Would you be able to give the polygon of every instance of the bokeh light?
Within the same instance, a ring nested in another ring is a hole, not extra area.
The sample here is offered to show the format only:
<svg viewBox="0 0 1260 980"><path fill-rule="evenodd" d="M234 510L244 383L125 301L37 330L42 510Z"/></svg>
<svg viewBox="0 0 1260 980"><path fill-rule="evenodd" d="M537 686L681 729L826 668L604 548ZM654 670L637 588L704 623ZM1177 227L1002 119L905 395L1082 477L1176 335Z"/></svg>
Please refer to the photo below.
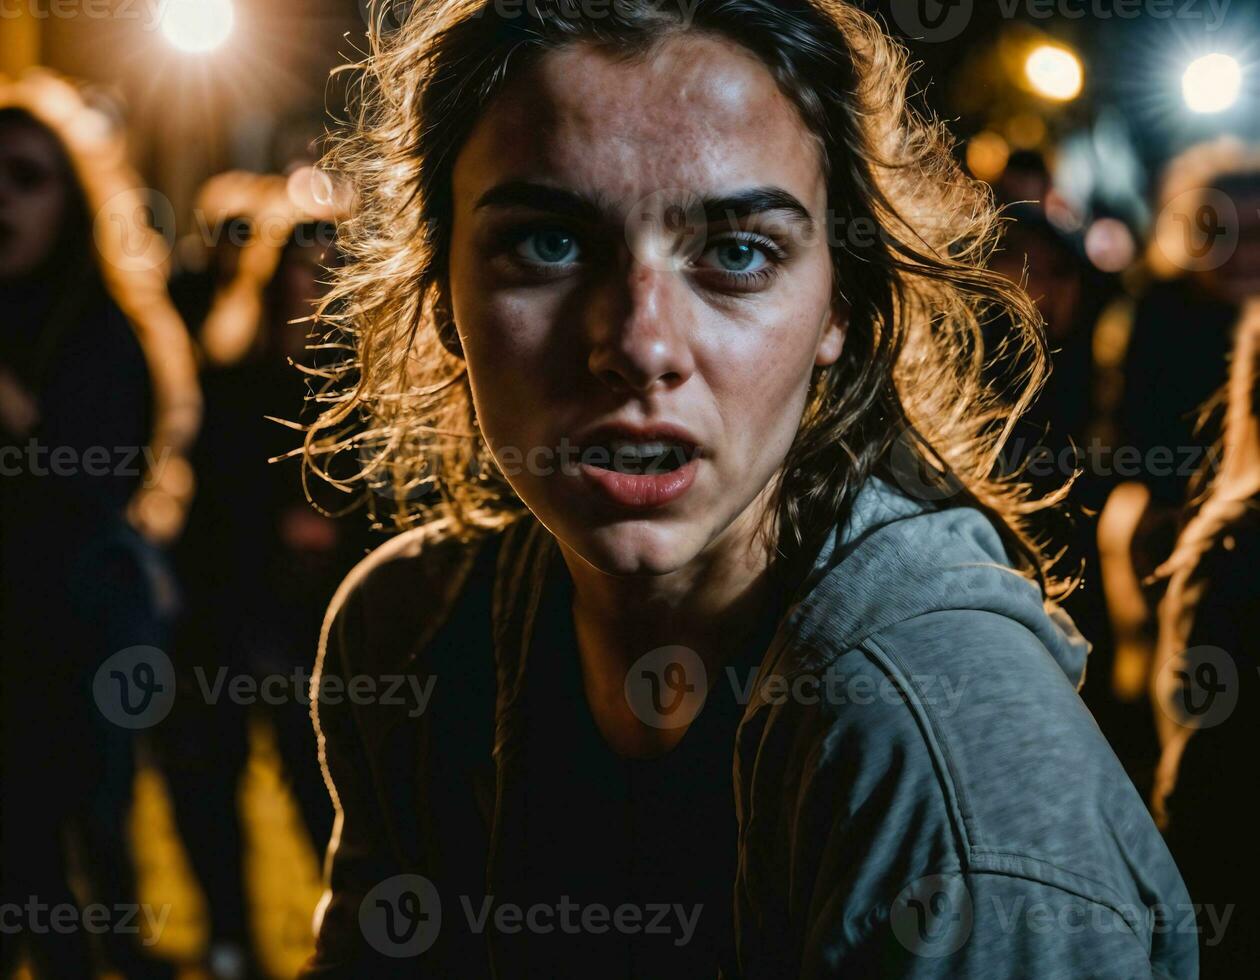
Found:
<svg viewBox="0 0 1260 980"><path fill-rule="evenodd" d="M235 19L235 12L231 0L166 0L162 13L161 26L164 35L173 46L186 53L205 53L220 47L231 34Z"/></svg>
<svg viewBox="0 0 1260 980"><path fill-rule="evenodd" d="M1131 232L1123 222L1115 218L1105 217L1097 220L1092 224L1086 234L1084 244L1087 256L1097 269L1108 273L1119 273L1128 268L1136 258L1137 245Z"/></svg>
<svg viewBox="0 0 1260 980"><path fill-rule="evenodd" d="M1078 56L1067 48L1050 44L1040 44L1031 51L1025 63L1025 74L1034 91L1047 98L1058 101L1069 101L1076 98L1082 91L1084 75L1083 66Z"/></svg>
<svg viewBox="0 0 1260 980"><path fill-rule="evenodd" d="M1197 113L1217 113L1232 107L1238 100L1242 84L1242 69L1235 58L1221 53L1212 53L1196 59L1187 67L1182 80L1183 95L1188 108Z"/></svg>
<svg viewBox="0 0 1260 980"><path fill-rule="evenodd" d="M1005 169L1010 156L1010 147L1000 134L990 131L986 131L977 135L967 144L966 159L968 167L972 174L981 179L991 182L996 181Z"/></svg>

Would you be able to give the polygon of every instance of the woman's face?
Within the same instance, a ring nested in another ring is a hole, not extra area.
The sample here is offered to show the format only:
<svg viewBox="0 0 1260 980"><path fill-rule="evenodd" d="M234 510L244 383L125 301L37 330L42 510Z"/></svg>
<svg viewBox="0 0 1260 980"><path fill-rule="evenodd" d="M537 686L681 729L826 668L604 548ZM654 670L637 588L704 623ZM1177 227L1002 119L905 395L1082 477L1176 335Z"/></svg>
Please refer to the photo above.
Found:
<svg viewBox="0 0 1260 980"><path fill-rule="evenodd" d="M17 279L37 271L50 257L59 238L69 205L70 193L62 155L54 136L33 121L8 120L0 124L0 281Z"/></svg>
<svg viewBox="0 0 1260 980"><path fill-rule="evenodd" d="M724 543L746 539L766 510L771 483L798 431L813 367L836 361L843 342L843 321L833 313L826 192L818 146L760 61L734 43L712 37L684 36L665 41L646 61L620 62L582 43L551 52L488 107L456 159L449 291L481 430L516 493L562 544L596 568L613 575L661 575L682 569Z"/></svg>

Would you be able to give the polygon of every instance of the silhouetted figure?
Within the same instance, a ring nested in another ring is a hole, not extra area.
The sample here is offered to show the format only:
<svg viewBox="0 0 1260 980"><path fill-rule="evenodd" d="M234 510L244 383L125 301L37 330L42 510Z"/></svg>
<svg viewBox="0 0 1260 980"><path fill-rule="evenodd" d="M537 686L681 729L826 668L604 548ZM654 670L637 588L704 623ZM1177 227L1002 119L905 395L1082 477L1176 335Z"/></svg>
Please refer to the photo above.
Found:
<svg viewBox="0 0 1260 980"><path fill-rule="evenodd" d="M362 554L364 538L353 534L347 524L320 515L305 498L297 459L269 462L300 445L300 434L273 419L299 420L304 415L308 381L293 363L309 363L308 324L289 321L310 316L321 293L322 264L334 254L331 223L301 223L283 246L274 276L261 295L261 316L243 360L205 370L206 419L193 455L199 489L177 557L179 578L187 599L176 642L182 695L168 730L164 765L172 787L177 818L197 875L207 894L211 920L210 970L223 978L257 973L243 874L242 827L237 806L238 787L248 759L248 719L252 700L273 725L286 776L316 853L322 853L330 837L333 813L317 759L306 696L324 608L349 566ZM252 677L275 703L232 697L229 684L238 676Z"/></svg>
<svg viewBox="0 0 1260 980"><path fill-rule="evenodd" d="M1222 464L1208 493L1180 535L1173 557L1161 568L1169 589L1160 607L1155 690L1157 714L1165 720L1163 752L1153 803L1199 915L1201 968L1203 977L1251 977L1260 953L1260 910L1254 884L1260 871L1254 812L1254 752L1260 741L1260 474L1260 387L1256 384L1260 336L1260 304L1253 301L1244 315L1229 382Z"/></svg>
<svg viewBox="0 0 1260 980"><path fill-rule="evenodd" d="M149 247L157 236L108 219L130 216L101 202L109 194L117 205L131 203L103 151L97 172L93 142L83 143L92 112L41 116L39 94L51 88L63 107L77 95L66 84L41 76L0 90L0 443L0 514L4 689L3 900L24 908L21 929L3 950L6 970L25 952L37 976L62 979L93 976L90 929L49 926L53 908L88 903L108 907L111 922L100 938L107 963L130 977L168 975L172 968L142 954L136 900L128 827L134 769L134 730L93 683L108 658L131 647L164 647L174 586L156 542L180 521L180 501L162 488L179 482L177 450L195 422L198 405L190 350L166 297L160 271L126 245ZM68 885L81 874L88 894L75 896Z"/></svg>

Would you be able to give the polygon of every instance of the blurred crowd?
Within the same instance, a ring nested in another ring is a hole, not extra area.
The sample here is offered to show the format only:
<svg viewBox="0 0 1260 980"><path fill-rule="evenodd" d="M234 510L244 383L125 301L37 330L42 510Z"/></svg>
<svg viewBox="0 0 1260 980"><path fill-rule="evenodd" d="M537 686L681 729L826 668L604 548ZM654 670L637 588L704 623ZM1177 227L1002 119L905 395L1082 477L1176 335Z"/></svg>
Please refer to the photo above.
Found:
<svg viewBox="0 0 1260 980"><path fill-rule="evenodd" d="M345 203L316 176L314 151L278 161L275 174L224 173L202 188L190 234L173 244L152 229L115 120L95 110L68 81L39 73L0 83L0 545L3 612L3 971L64 980L112 970L126 977L172 976L185 967L218 978L265 976L245 871L240 785L250 756L250 724L271 729L284 775L312 849L322 854L334 821L304 699L292 693L309 679L322 613L342 575L376 540L361 514L337 518L310 503L294 453L315 404L320 337L309 319L339 258L335 231ZM1161 824L1195 901L1235 909L1222 943L1203 950L1204 977L1234 975L1256 960L1260 918L1248 884L1258 869L1244 774L1260 721L1255 657L1260 629L1260 387L1260 147L1225 139L1186 149L1153 184L1144 221L1076 201L1062 190L1063 157L1054 144L1015 151L982 170L1010 219L993 266L1026 287L1043 312L1053 375L998 465L1019 469L1038 493L1072 482L1067 519L1045 529L1080 582L1064 603L1094 647L1082 695ZM138 768L160 772L189 862L206 899L208 939L195 965L155 957L145 929L52 929L49 909L98 907L108 916L139 905L130 818ZM285 697L238 697L237 679L293 678Z"/></svg>
<svg viewBox="0 0 1260 980"><path fill-rule="evenodd" d="M51 908L96 906L114 916L139 904L129 823L138 759L162 772L178 830L210 918L204 966L215 977L262 976L252 933L238 793L249 755L249 714L265 713L310 845L321 854L331 834L333 810L319 767L305 693L322 616L336 585L370 543L365 526L323 515L308 502L293 451L302 441L294 427L308 417L309 320L329 266L337 262L334 202L312 191L310 161L292 160L288 175L225 174L208 184L198 200L199 231L174 250L146 224L146 207L105 117L83 102L74 87L49 75L0 84L0 434L6 468L0 484L0 532L3 536L4 806L3 901L17 906L2 936L5 976L24 959L36 977L85 978L107 965L129 977L174 976L175 965L146 954L152 923L68 932L49 926ZM237 688L240 679L291 678L281 697Z"/></svg>

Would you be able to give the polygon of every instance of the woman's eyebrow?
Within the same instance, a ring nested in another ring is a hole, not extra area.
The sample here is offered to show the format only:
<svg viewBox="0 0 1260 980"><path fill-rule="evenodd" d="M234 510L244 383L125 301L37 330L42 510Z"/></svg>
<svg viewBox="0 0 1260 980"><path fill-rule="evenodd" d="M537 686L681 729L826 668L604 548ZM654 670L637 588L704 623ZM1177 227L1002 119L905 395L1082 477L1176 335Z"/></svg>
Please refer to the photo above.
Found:
<svg viewBox="0 0 1260 980"><path fill-rule="evenodd" d="M474 209L523 207L565 216L592 224L621 224L622 220L611 203L603 198L594 199L568 189L526 180L513 180L492 187L477 200ZM785 212L812 232L814 221L805 205L789 192L776 186L761 186L718 196L701 197L699 203L709 224L735 220L769 212Z"/></svg>
<svg viewBox="0 0 1260 980"><path fill-rule="evenodd" d="M616 224L619 220L609 202L592 199L571 190L527 180L512 180L495 186L484 193L476 202L473 209L522 207L562 215L592 224L607 223Z"/></svg>
<svg viewBox="0 0 1260 980"><path fill-rule="evenodd" d="M814 220L805 206L793 195L784 189L772 186L762 186L722 196L702 199L702 204L709 224L748 217L759 214L778 211L787 212L792 219L803 224L808 233L814 230Z"/></svg>

